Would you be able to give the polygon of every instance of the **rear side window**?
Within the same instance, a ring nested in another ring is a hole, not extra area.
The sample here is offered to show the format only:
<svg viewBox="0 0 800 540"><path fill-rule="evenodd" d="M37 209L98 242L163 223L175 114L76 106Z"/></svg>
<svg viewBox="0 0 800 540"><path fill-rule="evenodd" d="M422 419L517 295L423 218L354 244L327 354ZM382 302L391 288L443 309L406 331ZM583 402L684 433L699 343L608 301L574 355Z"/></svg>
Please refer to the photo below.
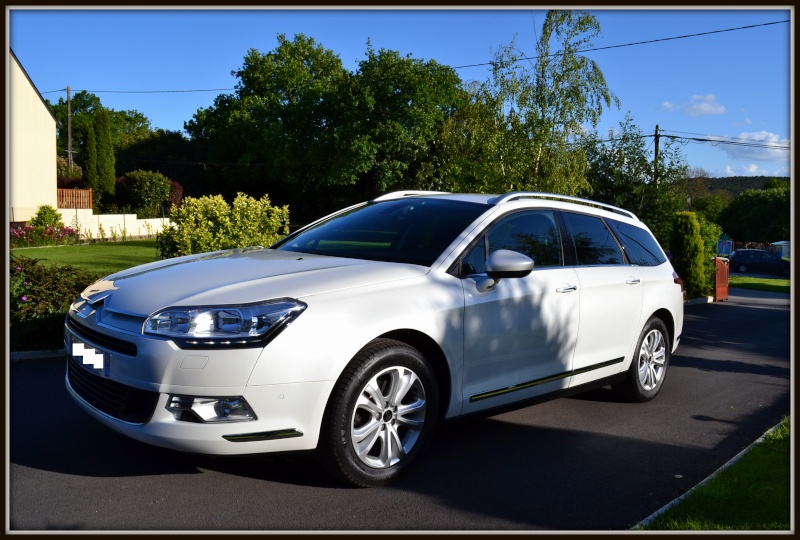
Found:
<svg viewBox="0 0 800 540"><path fill-rule="evenodd" d="M600 265L623 264L624 260L622 253L612 233L606 226L602 219L594 216L564 212L563 214L574 243L578 265Z"/></svg>
<svg viewBox="0 0 800 540"><path fill-rule="evenodd" d="M625 253L631 264L642 266L657 266L664 263L667 259L654 237L646 230L636 226L614 220L607 220L615 232L618 238L623 245Z"/></svg>

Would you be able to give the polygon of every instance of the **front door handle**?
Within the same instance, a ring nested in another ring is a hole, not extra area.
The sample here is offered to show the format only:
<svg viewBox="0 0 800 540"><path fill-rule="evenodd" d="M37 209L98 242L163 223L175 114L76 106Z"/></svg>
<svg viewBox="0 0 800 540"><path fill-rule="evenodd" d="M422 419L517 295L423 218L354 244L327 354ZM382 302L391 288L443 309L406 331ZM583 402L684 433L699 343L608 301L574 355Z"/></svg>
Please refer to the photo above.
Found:
<svg viewBox="0 0 800 540"><path fill-rule="evenodd" d="M627 280L626 279L626 284L633 285L639 284L641 281L640 279L635 277L632 277Z"/></svg>
<svg viewBox="0 0 800 540"><path fill-rule="evenodd" d="M577 286L575 285L568 285L568 286L557 288L556 291L558 293L566 293L573 292L577 290Z"/></svg>

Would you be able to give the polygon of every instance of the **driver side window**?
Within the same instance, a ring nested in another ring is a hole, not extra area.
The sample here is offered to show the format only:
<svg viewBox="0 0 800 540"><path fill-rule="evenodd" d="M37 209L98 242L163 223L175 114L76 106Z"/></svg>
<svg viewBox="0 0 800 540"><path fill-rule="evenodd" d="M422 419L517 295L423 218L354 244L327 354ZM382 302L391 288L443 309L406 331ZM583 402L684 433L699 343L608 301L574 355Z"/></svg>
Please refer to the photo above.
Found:
<svg viewBox="0 0 800 540"><path fill-rule="evenodd" d="M505 249L521 253L533 259L536 268L559 266L563 266L563 258L561 246L561 239L554 212L547 210L535 210L515 213L505 217L491 226L481 239L468 253L462 261L462 275L485 273L485 262L488 255L500 249Z"/></svg>

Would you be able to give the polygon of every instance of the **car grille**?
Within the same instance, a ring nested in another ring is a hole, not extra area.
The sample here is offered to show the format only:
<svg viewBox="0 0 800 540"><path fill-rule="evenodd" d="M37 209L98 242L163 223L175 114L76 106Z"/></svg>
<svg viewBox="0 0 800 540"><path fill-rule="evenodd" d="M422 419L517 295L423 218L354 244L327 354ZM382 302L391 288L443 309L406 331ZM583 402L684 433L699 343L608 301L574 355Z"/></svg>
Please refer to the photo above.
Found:
<svg viewBox="0 0 800 540"><path fill-rule="evenodd" d="M96 375L81 367L71 356L68 360L68 367L67 374L70 387L85 401L93 407L109 416L129 423L140 424L146 423L151 418L157 404L159 393L136 389Z"/></svg>
<svg viewBox="0 0 800 540"><path fill-rule="evenodd" d="M137 356L137 348L135 344L130 342L106 335L85 326L67 315L66 321L66 325L77 335L84 340L94 344L103 349L111 351L128 356Z"/></svg>

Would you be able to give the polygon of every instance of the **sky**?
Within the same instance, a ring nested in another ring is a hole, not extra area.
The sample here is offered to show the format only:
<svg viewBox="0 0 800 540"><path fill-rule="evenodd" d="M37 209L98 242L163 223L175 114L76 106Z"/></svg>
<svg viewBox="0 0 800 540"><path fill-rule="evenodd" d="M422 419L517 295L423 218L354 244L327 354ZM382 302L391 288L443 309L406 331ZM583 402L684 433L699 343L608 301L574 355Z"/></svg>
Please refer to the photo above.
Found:
<svg viewBox="0 0 800 540"><path fill-rule="evenodd" d="M531 57L547 11L515 8L371 9L184 8L180 9L24 9L6 8L7 43L43 97L55 104L69 86L73 94L84 89L98 96L104 106L116 110L135 110L147 116L153 129L181 130L199 109L210 107L217 95L232 92L238 80L230 73L240 67L249 48L267 54L278 46L277 36L303 34L339 56L345 68L356 73L370 42L375 50L386 49L424 61L431 60L453 67L464 82L488 80L493 52L512 43ZM644 134L653 134L657 124L662 135L676 137L688 165L716 176L789 176L792 167L791 136L793 129L793 8L784 7L771 9L588 9L600 24L601 34L592 42L595 50L582 53L598 63L612 92L620 98L620 108L605 109L597 129L600 135L609 135L629 113ZM722 139L736 144L701 142L689 139Z"/></svg>

